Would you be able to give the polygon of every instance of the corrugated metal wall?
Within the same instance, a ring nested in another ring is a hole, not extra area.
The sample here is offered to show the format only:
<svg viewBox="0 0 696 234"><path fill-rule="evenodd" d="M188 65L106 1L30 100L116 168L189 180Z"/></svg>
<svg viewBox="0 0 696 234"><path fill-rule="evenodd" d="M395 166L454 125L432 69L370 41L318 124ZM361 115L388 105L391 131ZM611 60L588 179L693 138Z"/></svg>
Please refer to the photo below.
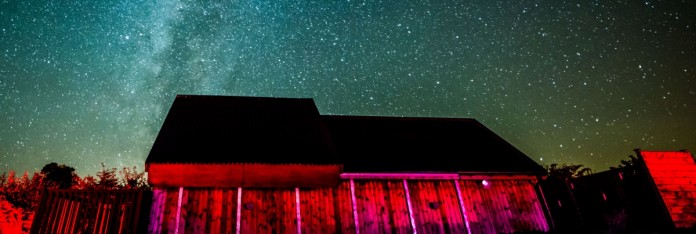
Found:
<svg viewBox="0 0 696 234"><path fill-rule="evenodd" d="M357 179L344 181L336 188L294 189L211 189L155 188L149 228L149 233L414 233L468 233L507 233L529 231L549 231L541 204L534 189L535 181L527 180L492 180L483 185L480 180L378 180Z"/></svg>

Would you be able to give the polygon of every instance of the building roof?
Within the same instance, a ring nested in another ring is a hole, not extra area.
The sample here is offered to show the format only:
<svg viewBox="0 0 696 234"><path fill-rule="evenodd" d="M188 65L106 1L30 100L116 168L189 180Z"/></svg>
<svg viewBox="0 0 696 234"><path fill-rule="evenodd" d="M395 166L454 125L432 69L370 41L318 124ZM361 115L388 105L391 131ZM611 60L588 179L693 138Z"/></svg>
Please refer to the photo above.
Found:
<svg viewBox="0 0 696 234"><path fill-rule="evenodd" d="M278 98L178 95L175 100L145 163L231 163L310 164L338 164L338 159L327 132L321 123L319 113L312 99L292 98Z"/></svg>
<svg viewBox="0 0 696 234"><path fill-rule="evenodd" d="M544 174L545 170L521 152L474 119L452 118L420 118L352 116L320 116L312 99L179 95L174 102L145 163L199 163L214 164L237 163L333 165L343 165L343 172L448 172L494 174L498 173L529 174Z"/></svg>
<svg viewBox="0 0 696 234"><path fill-rule="evenodd" d="M487 174L494 173L510 173L545 174L545 170L530 158L474 119L462 118L421 118L399 117L336 116L321 116L324 122L329 130L340 157L344 159L344 172L373 172L377 171L390 172L450 172Z"/></svg>

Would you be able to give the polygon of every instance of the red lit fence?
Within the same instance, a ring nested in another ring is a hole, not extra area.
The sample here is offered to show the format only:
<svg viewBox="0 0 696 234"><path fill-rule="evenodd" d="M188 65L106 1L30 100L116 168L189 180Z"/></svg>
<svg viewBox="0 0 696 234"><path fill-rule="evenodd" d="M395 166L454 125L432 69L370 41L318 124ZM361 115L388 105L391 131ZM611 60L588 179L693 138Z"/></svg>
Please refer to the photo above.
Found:
<svg viewBox="0 0 696 234"><path fill-rule="evenodd" d="M150 191L134 190L98 190L94 191L80 190L48 190L43 195L32 224L31 233L136 233L142 208L147 208L151 195Z"/></svg>
<svg viewBox="0 0 696 234"><path fill-rule="evenodd" d="M463 180L445 179L439 180L352 179L341 182L338 187L306 189L253 189L237 188L227 189L155 188L148 233L414 233L468 233L507 233L531 231L549 231L542 205L535 190L535 180L490 180L484 185L481 180Z"/></svg>

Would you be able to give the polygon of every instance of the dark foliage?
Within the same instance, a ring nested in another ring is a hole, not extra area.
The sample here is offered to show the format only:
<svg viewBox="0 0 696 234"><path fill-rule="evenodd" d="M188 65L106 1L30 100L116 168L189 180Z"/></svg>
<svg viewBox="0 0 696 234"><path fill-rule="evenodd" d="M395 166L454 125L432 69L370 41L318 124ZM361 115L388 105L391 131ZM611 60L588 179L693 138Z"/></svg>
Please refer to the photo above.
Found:
<svg viewBox="0 0 696 234"><path fill-rule="evenodd" d="M103 162L102 165L102 170L98 172L97 173L98 183L97 181L96 188L105 189L116 189L121 187L119 183L119 181L116 175L116 168L107 169L104 164Z"/></svg>
<svg viewBox="0 0 696 234"><path fill-rule="evenodd" d="M150 187L145 176L145 172L138 172L136 166L131 167L133 168L124 167L119 173L121 176L124 188L127 189L146 189Z"/></svg>
<svg viewBox="0 0 696 234"><path fill-rule="evenodd" d="M63 164L58 164L53 162L44 166L41 172L44 176L44 183L47 187L52 188L56 187L62 189L67 189L73 187L73 182L76 176L74 168Z"/></svg>
<svg viewBox="0 0 696 234"><path fill-rule="evenodd" d="M44 166L41 172L36 172L30 177L28 172L24 172L22 176L18 178L14 171L0 174L0 195L14 206L26 210L31 210L35 209L42 192L45 189L150 189L144 172L138 172L135 167L129 168L125 167L119 173L121 178L117 177L116 168L107 169L102 163L102 170L97 173L97 177L88 175L81 179L75 172L75 168L53 162Z"/></svg>
<svg viewBox="0 0 696 234"><path fill-rule="evenodd" d="M543 167L547 170L549 178L554 178L563 180L567 179L576 178L592 174L592 170L580 164L576 165L560 164L553 163L555 164L545 165Z"/></svg>
<svg viewBox="0 0 696 234"><path fill-rule="evenodd" d="M618 170L628 176L636 175L637 173L637 169L638 165L640 165L639 159L635 156L633 155L629 155L629 159L627 160L621 160L619 165L616 167L612 167L609 169L614 170Z"/></svg>
<svg viewBox="0 0 696 234"><path fill-rule="evenodd" d="M14 171L10 171L9 175L3 174L0 176L2 181L0 189L0 196L2 196L10 203L14 206L24 209L33 209L36 207L36 203L40 195L42 185L43 175L37 172L36 171L30 179L28 172L24 172L20 178L17 178Z"/></svg>

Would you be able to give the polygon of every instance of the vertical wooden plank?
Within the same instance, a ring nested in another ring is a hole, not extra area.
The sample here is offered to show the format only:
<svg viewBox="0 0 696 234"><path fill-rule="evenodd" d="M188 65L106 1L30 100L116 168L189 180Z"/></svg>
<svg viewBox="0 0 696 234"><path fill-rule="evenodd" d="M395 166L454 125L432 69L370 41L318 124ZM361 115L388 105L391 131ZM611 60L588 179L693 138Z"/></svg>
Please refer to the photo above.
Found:
<svg viewBox="0 0 696 234"><path fill-rule="evenodd" d="M79 202L75 201L71 201L71 209L68 224L66 230L67 233L75 233L75 230L74 230L76 222L77 222L77 216L79 212Z"/></svg>
<svg viewBox="0 0 696 234"><path fill-rule="evenodd" d="M360 181L354 181L355 201L357 212L356 220L359 222L355 225L358 227L358 233L385 233L384 226L384 217L379 213L380 207L384 203L383 199L384 193L379 183L375 181L362 180Z"/></svg>
<svg viewBox="0 0 696 234"><path fill-rule="evenodd" d="M435 209L431 208L429 203L434 203L439 204L440 202L438 198L433 183L436 181L420 180L422 181L413 180L408 182L409 196L411 199L413 218L417 228L417 232L422 234L427 233L444 233L443 222L440 215Z"/></svg>
<svg viewBox="0 0 696 234"><path fill-rule="evenodd" d="M282 227L284 233L292 234L301 231L301 226L297 226L302 223L301 222L299 215L299 207L297 206L299 201L297 195L295 194L299 194L299 189L294 191L292 190L281 190L277 192L282 193L284 198L282 202L285 208L282 212L285 221L287 225Z"/></svg>
<svg viewBox="0 0 696 234"><path fill-rule="evenodd" d="M358 196L358 202L363 201L363 208L366 212L362 213L364 214L359 217L361 224L364 228L364 233L385 233L384 224L384 217L379 213L380 207L383 203L380 198L384 198L384 194L383 187L376 181L369 181L363 185L366 186L362 186L363 196Z"/></svg>
<svg viewBox="0 0 696 234"><path fill-rule="evenodd" d="M202 196L201 203L199 206L198 212L200 212L200 223L197 227L196 230L205 233L210 233L210 229L209 225L212 216L211 211L212 189L202 189Z"/></svg>
<svg viewBox="0 0 696 234"><path fill-rule="evenodd" d="M237 196L236 215L236 232L234 233L238 234L240 233L242 225L241 221L242 219L241 215L242 199L242 189L243 188L239 187L237 189Z"/></svg>
<svg viewBox="0 0 696 234"><path fill-rule="evenodd" d="M62 207L59 219L58 228L59 232L61 233L65 233L65 229L66 223L70 209L71 202L68 197L61 202L62 203Z"/></svg>
<svg viewBox="0 0 696 234"><path fill-rule="evenodd" d="M180 222L176 230L180 233L184 233L186 229L189 225L187 222L187 219L190 215L189 209L186 208L189 207L188 201L189 203L189 196L194 195L196 194L192 194L190 189L184 189L183 188L181 207L179 216L180 220Z"/></svg>
<svg viewBox="0 0 696 234"><path fill-rule="evenodd" d="M302 232L301 228L302 226L301 206L300 205L300 191L298 187L296 187L294 192L294 197L296 217L296 230L297 234L301 234Z"/></svg>
<svg viewBox="0 0 696 234"><path fill-rule="evenodd" d="M279 190L276 191L276 193L282 194L283 200L275 200L275 202L279 203L278 206L284 206L284 209L282 211L282 220L284 221L284 225L278 228L282 231L279 233L295 234L300 228L298 226L299 222L297 219L297 211L296 198L295 194L293 190L285 189Z"/></svg>
<svg viewBox="0 0 696 234"><path fill-rule="evenodd" d="M94 200L97 202L93 203L94 208L95 206L94 213L96 214L94 218L94 223L89 228L89 232L92 233L98 233L100 230L103 220L104 215L102 214L103 212L104 206L103 208L103 203L100 198L99 200Z"/></svg>
<svg viewBox="0 0 696 234"><path fill-rule="evenodd" d="M539 197L539 195L544 195L541 192L537 193L537 189L536 184L539 182L535 181L528 188L529 194L534 197L536 201L533 205L534 212L536 216L538 230L546 231L550 231L553 224L549 224L547 221L546 214L547 214L542 205L545 205L546 201L543 197Z"/></svg>
<svg viewBox="0 0 696 234"><path fill-rule="evenodd" d="M357 223L354 219L354 215L357 215L357 211L353 209L354 207L352 199L354 194L351 188L351 180L343 180L334 191L334 208L337 223L337 227L336 232L341 233L356 233L356 228L355 224Z"/></svg>
<svg viewBox="0 0 696 234"><path fill-rule="evenodd" d="M400 233L404 232L408 233L413 232L412 226L409 219L408 206L406 198L408 195L405 190L403 181L377 180L354 180L356 202L358 230L364 233Z"/></svg>
<svg viewBox="0 0 696 234"><path fill-rule="evenodd" d="M43 223L44 217L43 217L46 212L47 205L47 201L49 198L48 194L44 191L45 192L41 192L41 199L39 200L38 207L36 214L34 216L34 221L30 227L31 233L41 233L41 231L42 227L39 225Z"/></svg>
<svg viewBox="0 0 696 234"><path fill-rule="evenodd" d="M223 214L221 222L222 228L221 226L222 233L231 234L236 233L237 227L237 193L238 193L237 189L225 189L223 193L223 200L224 198L223 207Z"/></svg>
<svg viewBox="0 0 696 234"><path fill-rule="evenodd" d="M503 216L501 204L502 200L498 199L497 188L497 182L492 181L488 181L488 186L483 186L485 187L481 190L483 197L483 202L488 211L491 216L495 229L496 233L504 232L507 231L504 226L505 220L503 220Z"/></svg>
<svg viewBox="0 0 696 234"><path fill-rule="evenodd" d="M275 213L274 217L280 220L274 227L275 230L279 230L279 233L284 233L291 234L296 232L296 227L297 223L295 211L296 211L293 193L290 191L287 193L281 190L274 189L273 192L273 199L272 197L273 204L272 206L276 208L273 213ZM279 203L277 201L283 201Z"/></svg>
<svg viewBox="0 0 696 234"><path fill-rule="evenodd" d="M229 225L228 225L232 220L231 221L230 208L230 189L221 189L221 196L220 215L219 219L220 224L219 227L220 233L222 233L231 234L233 229L231 228L228 229Z"/></svg>
<svg viewBox="0 0 696 234"><path fill-rule="evenodd" d="M48 221L45 228L45 233L56 233L57 231L54 227L58 214L60 208L61 194L57 193L53 193L55 194L52 203L48 206L52 209L51 210L48 217Z"/></svg>
<svg viewBox="0 0 696 234"><path fill-rule="evenodd" d="M63 232L62 229L62 225L65 217L65 213L67 209L67 202L68 200L64 198L65 199L61 199L60 204L60 211L58 212L58 216L56 219L55 230L57 230L57 232Z"/></svg>
<svg viewBox="0 0 696 234"><path fill-rule="evenodd" d="M227 206L227 210L225 213L227 218L222 220L226 221L224 233L228 234L237 233L237 193L237 189L230 189L226 190L226 194L225 198Z"/></svg>
<svg viewBox="0 0 696 234"><path fill-rule="evenodd" d="M491 201L496 205L497 209L495 213L499 217L498 222L499 222L500 232L509 233L515 232L511 225L512 217L510 210L510 206L508 200L506 196L506 192L509 188L505 187L504 183L507 182L502 180L493 180L491 184L492 189L490 189L491 193Z"/></svg>
<svg viewBox="0 0 696 234"><path fill-rule="evenodd" d="M478 181L464 180L459 181L462 192L464 202L467 209L467 214L469 218L470 223L471 233L495 233L495 230L489 217L489 211L485 207L482 202Z"/></svg>
<svg viewBox="0 0 696 234"><path fill-rule="evenodd" d="M57 221L56 223L55 230L60 233L63 233L63 227L66 216L66 211L67 213L69 201L66 194L64 194L63 197L60 202L60 210L58 213Z"/></svg>
<svg viewBox="0 0 696 234"><path fill-rule="evenodd" d="M503 215L501 206L500 201L497 197L497 191L496 187L497 183L492 181L488 181L488 186L483 186L483 189L481 190L483 198L483 203L488 211L491 218L494 226L497 233L506 231L504 226L504 220L502 220Z"/></svg>
<svg viewBox="0 0 696 234"><path fill-rule="evenodd" d="M434 182L440 204L439 207L441 217L444 221L443 225L445 229L445 232L452 233L469 233L466 223L462 214L462 207L459 202L458 189L457 191L456 181L448 180L439 180Z"/></svg>
<svg viewBox="0 0 696 234"><path fill-rule="evenodd" d="M181 222L185 225L178 225L184 228L182 233L202 233L200 229L201 216L200 207L204 202L203 189L194 188L196 189L186 189L187 198L182 201L181 210L182 215Z"/></svg>
<svg viewBox="0 0 696 234"><path fill-rule="evenodd" d="M504 195L507 203L508 211L508 222L510 223L511 229L515 232L531 229L530 224L531 224L530 220L528 216L523 215L524 211L529 209L526 202L521 199L526 199L526 195L520 190L522 185L519 181L503 181L503 186L506 190Z"/></svg>
<svg viewBox="0 0 696 234"><path fill-rule="evenodd" d="M519 181L516 185L516 194L522 195L518 201L520 206L512 209L520 211L519 212L518 216L525 217L525 223L519 225L524 225L525 230L530 230L546 231L546 230L539 221L545 221L542 212L541 220L539 219L540 215L535 208L535 204L540 205L540 201L536 197L536 193L533 188L533 181Z"/></svg>
<svg viewBox="0 0 696 234"><path fill-rule="evenodd" d="M390 220L392 228L392 233L412 233L412 229L410 221L408 206L405 197L405 192L402 181L390 180L386 181L387 185L387 189L389 192L387 198L386 196L388 207L389 207L388 212L391 216Z"/></svg>
<svg viewBox="0 0 696 234"><path fill-rule="evenodd" d="M209 201L208 207L210 210L209 215L210 213L209 225L205 225L210 228L208 228L207 233L218 234L222 232L221 225L224 201L223 196L223 189L213 189L211 194L212 197Z"/></svg>
<svg viewBox="0 0 696 234"><path fill-rule="evenodd" d="M178 202L178 188L167 188L163 217L163 222L161 227L162 229L161 233L173 233L176 229L177 206Z"/></svg>
<svg viewBox="0 0 696 234"><path fill-rule="evenodd" d="M463 198L461 186L459 181L455 179L454 181L453 179L453 183L455 186L457 197L457 198L461 213L461 216L464 222L466 231L467 234L471 234L472 233L469 221L468 210L466 209L468 209Z"/></svg>
<svg viewBox="0 0 696 234"><path fill-rule="evenodd" d="M59 232L62 233L67 233L71 215L72 215L72 207L73 203L70 196L64 201L65 206L64 206L60 220L61 220L59 226Z"/></svg>
<svg viewBox="0 0 696 234"><path fill-rule="evenodd" d="M296 232L295 208L293 194L290 190L268 189L245 189L244 195L242 199L243 206L247 206L242 209L242 220L241 233L292 233Z"/></svg>
<svg viewBox="0 0 696 234"><path fill-rule="evenodd" d="M528 181L524 184L523 191L527 196L528 205L529 209L527 213L533 220L533 226L534 230L545 231L550 231L549 225L546 218L545 213L542 207L542 202L543 202L541 198L537 196L535 185L537 181Z"/></svg>
<svg viewBox="0 0 696 234"><path fill-rule="evenodd" d="M46 227L46 232L49 233L56 233L57 231L55 227L56 222L57 223L56 219L58 218L58 213L60 209L60 203L62 199L62 197L59 193L55 193L55 198L53 202L49 207L51 207L51 211L48 216L48 221Z"/></svg>
<svg viewBox="0 0 696 234"><path fill-rule="evenodd" d="M353 179L350 179L350 187L351 199L352 215L354 222L354 230L356 234L359 234L362 228L360 224L360 217L358 214L357 196L356 193L355 183Z"/></svg>
<svg viewBox="0 0 696 234"><path fill-rule="evenodd" d="M310 189L301 189L300 193L300 197L302 224L302 233L335 233L337 229L336 224L336 219L340 219L340 217L335 215L334 206L335 205L333 193L334 193L333 188L314 188Z"/></svg>
<svg viewBox="0 0 696 234"><path fill-rule="evenodd" d="M179 187L178 194L177 193L178 199L177 197L176 213L175 220L174 233L177 234L179 233L179 229L181 221L181 218L183 194L184 189L183 187Z"/></svg>
<svg viewBox="0 0 696 234"><path fill-rule="evenodd" d="M335 189L333 188L324 188L320 190L321 192L319 199L323 201L322 207L325 208L321 214L321 220L325 220L321 226L323 228L319 231L326 233L336 233L337 227L337 219L340 218L334 215L336 207L334 205L334 198L333 194Z"/></svg>
<svg viewBox="0 0 696 234"><path fill-rule="evenodd" d="M190 215L195 216L195 223L191 223L192 229L195 231L192 233L206 233L206 227L208 212L206 212L208 203L210 189L205 188L197 189L197 197L195 206L192 206L193 213Z"/></svg>
<svg viewBox="0 0 696 234"><path fill-rule="evenodd" d="M148 231L149 234L161 234L161 229L164 211L164 203L166 196L166 190L159 188L153 188L151 209L149 218Z"/></svg>
<svg viewBox="0 0 696 234"><path fill-rule="evenodd" d="M415 220L414 215L412 200L410 196L410 193L408 184L407 180L403 179L403 184L405 192L407 205L409 213L409 218L412 229L414 234L418 233L418 231L417 224Z"/></svg>

